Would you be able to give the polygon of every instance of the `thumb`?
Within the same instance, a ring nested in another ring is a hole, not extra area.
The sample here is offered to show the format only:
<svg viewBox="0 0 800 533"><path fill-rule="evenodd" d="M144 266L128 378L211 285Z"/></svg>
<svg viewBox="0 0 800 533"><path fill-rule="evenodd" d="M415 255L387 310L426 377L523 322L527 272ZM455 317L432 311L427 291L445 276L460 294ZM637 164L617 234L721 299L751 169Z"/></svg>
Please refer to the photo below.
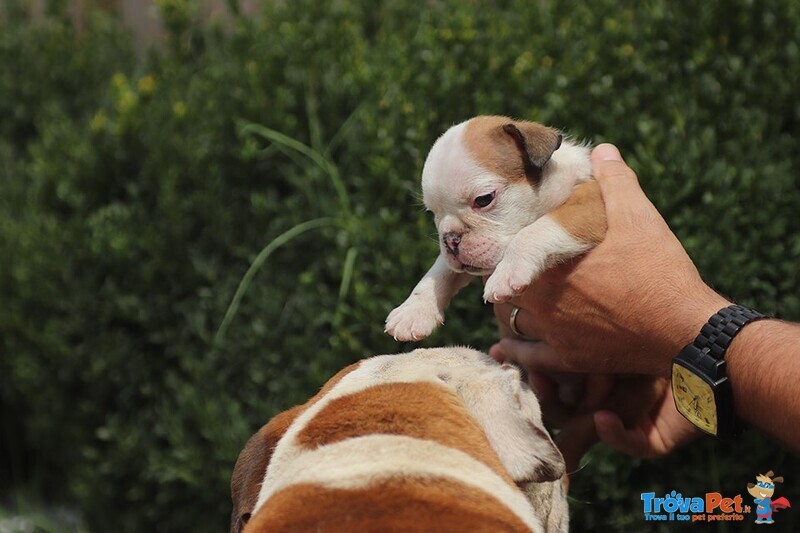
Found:
<svg viewBox="0 0 800 533"><path fill-rule="evenodd" d="M613 144L600 144L592 151L591 158L593 175L600 187L607 214L609 226L630 220L630 213L646 210L656 210L641 188L636 174L624 161L618 149Z"/></svg>
<svg viewBox="0 0 800 533"><path fill-rule="evenodd" d="M621 155L618 149L615 145L608 143L601 143L592 150L591 159L593 163L598 163L604 161L613 161L620 162L624 164L624 160Z"/></svg>

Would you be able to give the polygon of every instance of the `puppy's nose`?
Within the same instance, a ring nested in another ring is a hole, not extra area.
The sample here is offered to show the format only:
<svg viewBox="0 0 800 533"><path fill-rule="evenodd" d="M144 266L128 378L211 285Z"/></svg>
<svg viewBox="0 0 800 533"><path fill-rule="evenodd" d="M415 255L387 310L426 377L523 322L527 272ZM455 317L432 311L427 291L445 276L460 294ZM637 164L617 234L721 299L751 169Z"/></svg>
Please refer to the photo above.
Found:
<svg viewBox="0 0 800 533"><path fill-rule="evenodd" d="M442 235L443 242L448 251L455 256L459 255L458 254L458 247L461 240L461 234L453 232L449 232Z"/></svg>

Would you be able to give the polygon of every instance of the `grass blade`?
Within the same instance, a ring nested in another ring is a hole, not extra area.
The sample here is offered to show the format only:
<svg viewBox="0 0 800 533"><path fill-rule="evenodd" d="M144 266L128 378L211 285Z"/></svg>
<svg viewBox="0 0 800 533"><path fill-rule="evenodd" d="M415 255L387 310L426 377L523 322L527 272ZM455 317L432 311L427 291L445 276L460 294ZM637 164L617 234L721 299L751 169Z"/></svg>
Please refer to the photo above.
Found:
<svg viewBox="0 0 800 533"><path fill-rule="evenodd" d="M237 312L242 299L254 277L269 256L282 246L298 236L308 231L322 227L337 225L337 219L329 217L324 217L303 222L289 229L268 243L258 254L240 281L235 293L226 311L222 321L214 337L214 344L219 343L224 337L231 323Z"/></svg>
<svg viewBox="0 0 800 533"><path fill-rule="evenodd" d="M350 213L349 199L347 195L346 189L336 166L318 151L295 139L270 128L257 124L241 120L239 120L239 127L242 134L252 133L260 136L272 142L292 150L305 156L325 172L330 178L333 186L339 199L341 210L346 213Z"/></svg>

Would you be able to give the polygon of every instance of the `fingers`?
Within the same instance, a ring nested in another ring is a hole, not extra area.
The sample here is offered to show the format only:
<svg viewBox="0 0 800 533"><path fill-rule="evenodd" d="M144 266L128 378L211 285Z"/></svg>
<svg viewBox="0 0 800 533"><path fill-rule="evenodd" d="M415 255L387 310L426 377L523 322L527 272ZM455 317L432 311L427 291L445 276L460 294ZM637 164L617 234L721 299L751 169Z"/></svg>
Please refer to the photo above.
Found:
<svg viewBox="0 0 800 533"><path fill-rule="evenodd" d="M561 403L570 408L576 408L582 401L586 392L586 375L575 373L568 373L558 372L550 375L550 378L554 380L558 385L558 396Z"/></svg>
<svg viewBox="0 0 800 533"><path fill-rule="evenodd" d="M539 401L544 419L548 424L558 427L570 419L573 411L560 400L560 385L549 374L546 369L550 366L546 362L541 365L536 355L536 345L541 343L505 338L490 348L489 353L495 360L519 365L526 371L528 378L528 383ZM554 360L553 354L547 354L547 360Z"/></svg>
<svg viewBox="0 0 800 533"><path fill-rule="evenodd" d="M594 425L594 422L591 414L586 414L574 417L565 423L554 439L564 458L568 475L580 470L580 460L598 440Z"/></svg>
<svg viewBox="0 0 800 533"><path fill-rule="evenodd" d="M552 348L544 342L528 341L507 337L502 339L489 349L502 357L504 361L518 364L528 369L546 373L567 372L575 372L570 364Z"/></svg>
<svg viewBox="0 0 800 533"><path fill-rule="evenodd" d="M593 411L597 409L606 401L613 391L618 379L614 375L588 374L585 380L584 393L578 410Z"/></svg>
<svg viewBox="0 0 800 533"><path fill-rule="evenodd" d="M600 144L592 151L591 158L593 174L600 187L605 204L609 226L630 220L630 213L655 210L641 188L636 174L627 166L617 148L610 144Z"/></svg>
<svg viewBox="0 0 800 533"><path fill-rule="evenodd" d="M518 332L524 335L524 338L530 340L543 338L543 332L530 313L525 308L520 308L515 318L515 325ZM509 337L516 336L512 331L510 325L510 319L513 308L518 307L511 303L504 304L496 304L494 307L494 312L502 333L506 333Z"/></svg>
<svg viewBox="0 0 800 533"><path fill-rule="evenodd" d="M504 303L500 304L494 304L494 313L498 323L502 336L514 336L514 333L511 331L509 323L510 316L515 306L510 303Z"/></svg>
<svg viewBox="0 0 800 533"><path fill-rule="evenodd" d="M490 348L489 353L498 361L517 364L525 369L528 375L528 382L538 398L544 419L549 424L555 427L561 427L572 419L574 405L578 403L582 393L576 394L576 398L568 404L564 400L563 384L558 381L563 380L568 374L553 371L553 369L563 367L562 359L545 343L520 340L511 338L505 338Z"/></svg>
<svg viewBox="0 0 800 533"><path fill-rule="evenodd" d="M597 411L594 415L595 428L600 439L610 447L618 451L634 457L646 458L656 455L650 442L644 431L640 428L626 429L620 417L612 411Z"/></svg>
<svg viewBox="0 0 800 533"><path fill-rule="evenodd" d="M543 417L546 423L554 427L559 428L563 426L572 418L572 411L559 400L559 385L545 375L535 371L528 372L528 380L531 387L535 393L539 402Z"/></svg>

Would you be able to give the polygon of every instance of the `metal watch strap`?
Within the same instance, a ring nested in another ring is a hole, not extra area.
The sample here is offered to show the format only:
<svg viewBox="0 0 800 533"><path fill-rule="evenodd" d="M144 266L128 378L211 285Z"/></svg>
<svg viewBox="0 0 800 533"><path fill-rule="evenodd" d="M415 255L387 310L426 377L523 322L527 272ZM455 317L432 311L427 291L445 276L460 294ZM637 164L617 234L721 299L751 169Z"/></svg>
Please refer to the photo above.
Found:
<svg viewBox="0 0 800 533"><path fill-rule="evenodd" d="M723 359L728 348L733 339L746 324L768 317L752 309L738 305L732 305L722 309L710 318L694 341L693 345L705 353L718 360Z"/></svg>

